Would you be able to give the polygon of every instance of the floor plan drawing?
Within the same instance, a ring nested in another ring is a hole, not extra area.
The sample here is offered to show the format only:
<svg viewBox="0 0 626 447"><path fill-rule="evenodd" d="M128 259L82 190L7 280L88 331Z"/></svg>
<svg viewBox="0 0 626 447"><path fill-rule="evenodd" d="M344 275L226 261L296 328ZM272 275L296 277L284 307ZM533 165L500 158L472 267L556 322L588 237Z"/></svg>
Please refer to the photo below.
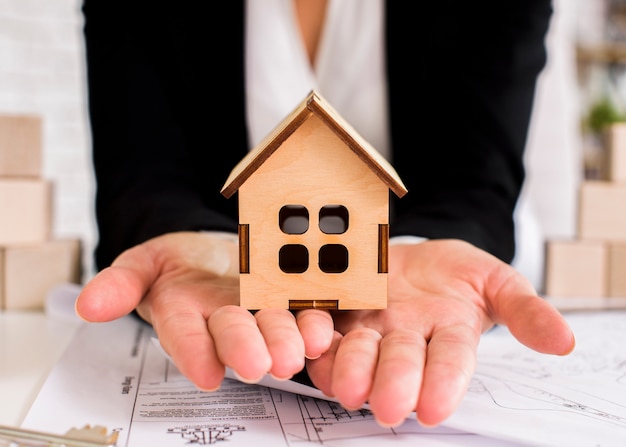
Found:
<svg viewBox="0 0 626 447"><path fill-rule="evenodd" d="M499 431L519 432L525 424L537 432L538 442L543 445L618 446L626 445L626 348L626 312L612 312L608 313L573 313L567 317L576 335L577 345L573 353L567 356L547 356L539 354L519 344L509 343L512 337L505 328L499 328L489 335L488 342L479 347L479 363L467 395L453 421L462 421L462 426L476 422L476 415L499 415Z"/></svg>
<svg viewBox="0 0 626 447"><path fill-rule="evenodd" d="M165 444L159 440L161 446L206 445L232 445L241 446L264 445L273 447L318 446L340 447L347 446L366 446L370 442L377 447L397 446L400 439L418 438L421 443L430 437L433 446L455 445L463 437L478 439L475 435L463 433L451 428L424 429L414 420L408 420L402 426L392 429L379 426L368 409L348 411L335 402L268 387L243 383L233 379L226 379L219 390L209 393L198 390L178 371L172 362L157 349L154 343L147 346L135 401L128 446L132 446L158 435L161 430L175 436ZM180 420L180 424L171 427L171 420ZM207 419L214 423L207 424Z"/></svg>
<svg viewBox="0 0 626 447"><path fill-rule="evenodd" d="M517 343L503 326L484 334L478 349L478 364L467 394L454 414L438 428L421 427L413 416L396 428L381 427L367 408L350 412L312 388L294 392L283 386L290 381L271 386L243 383L228 377L217 391L205 392L198 389L182 375L161 348L151 327L134 318L127 318L104 324L85 324L50 374L24 422L23 428L62 433L72 426L97 424L119 433L117 447L181 447L191 445L254 447L395 447L406 445L425 447L519 447L524 446L625 447L626 434L626 312L592 312L567 315L577 338L577 347L571 355L560 357L539 354Z"/></svg>
<svg viewBox="0 0 626 447"><path fill-rule="evenodd" d="M229 441L235 432L245 431L245 427L241 425L221 424L197 424L189 426L180 426L169 428L166 433L179 435L181 439L184 439L186 444L203 445L212 445L222 441Z"/></svg>

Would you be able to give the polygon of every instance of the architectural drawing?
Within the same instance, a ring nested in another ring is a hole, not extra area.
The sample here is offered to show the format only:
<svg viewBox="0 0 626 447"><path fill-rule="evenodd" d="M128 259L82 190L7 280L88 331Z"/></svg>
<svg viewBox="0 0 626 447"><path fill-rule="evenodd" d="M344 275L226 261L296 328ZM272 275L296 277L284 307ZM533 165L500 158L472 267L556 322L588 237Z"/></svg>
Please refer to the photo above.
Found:
<svg viewBox="0 0 626 447"><path fill-rule="evenodd" d="M211 445L221 441L228 441L232 437L234 432L244 431L245 427L241 425L221 424L196 424L198 425L186 426L180 426L169 428L166 433L177 434L186 441L186 444L207 445Z"/></svg>
<svg viewBox="0 0 626 447"><path fill-rule="evenodd" d="M409 439L416 436L421 439L426 435L434 439L443 437L448 442L456 442L463 436L475 437L450 428L427 429L420 427L415 420L409 420L400 427L393 429L380 427L368 409L348 411L335 402L258 385L242 383L232 379L226 379L220 389L214 392L204 392L195 388L153 344L148 345L143 361L142 376L139 380L129 441L130 446L137 445L156 434L158 430L171 435L165 444L159 440L161 446L218 445L225 441L224 445L246 446L261 445L274 447L319 446L340 447L352 445L367 445L366 440L377 447L397 446L398 438ZM173 426L170 421L181 421Z"/></svg>
<svg viewBox="0 0 626 447"><path fill-rule="evenodd" d="M525 424L538 432L540 445L599 446L626 446L626 351L623 347L626 339L626 312L611 311L595 313L573 313L567 318L576 335L577 347L569 356L546 356L535 352L518 343L511 343L512 337L503 326L492 332L479 347L479 363L467 395L451 422L462 421L462 426L469 426L480 418L498 415L499 431L518 430Z"/></svg>
<svg viewBox="0 0 626 447"><path fill-rule="evenodd" d="M218 391L201 392L186 379L153 341L155 334L149 326L131 317L104 324L85 324L48 378L23 424L24 428L61 433L73 426L97 424L119 433L117 447L209 445L239 447L350 447L396 447L404 445L486 447L556 446L581 447L624 447L626 436L626 311L609 311L566 315L577 336L577 348L571 355L562 357L539 354L519 344L502 326L484 335L478 350L478 365L467 394L454 414L438 428L423 428L413 418L393 429L379 426L369 410L347 411L336 403L305 392L294 393L284 389L226 379Z"/></svg>

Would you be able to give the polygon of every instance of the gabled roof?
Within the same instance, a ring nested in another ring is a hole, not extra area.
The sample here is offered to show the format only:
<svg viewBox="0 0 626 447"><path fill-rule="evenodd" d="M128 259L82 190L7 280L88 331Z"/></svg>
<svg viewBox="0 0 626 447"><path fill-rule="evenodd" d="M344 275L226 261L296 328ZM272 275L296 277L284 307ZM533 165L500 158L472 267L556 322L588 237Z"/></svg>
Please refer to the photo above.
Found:
<svg viewBox="0 0 626 447"><path fill-rule="evenodd" d="M314 89L297 108L288 116L258 145L243 158L232 170L221 191L224 196L230 198L235 192L281 145L307 118L314 114L324 121L347 145L399 198L407 194L407 189L393 167L379 152L357 133L355 129L340 116Z"/></svg>

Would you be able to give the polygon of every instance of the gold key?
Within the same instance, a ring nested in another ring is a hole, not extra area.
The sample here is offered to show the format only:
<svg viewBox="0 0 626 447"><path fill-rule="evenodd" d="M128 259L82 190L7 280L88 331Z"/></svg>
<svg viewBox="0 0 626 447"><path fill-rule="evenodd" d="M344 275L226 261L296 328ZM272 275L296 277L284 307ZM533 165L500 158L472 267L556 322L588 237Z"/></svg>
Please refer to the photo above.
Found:
<svg viewBox="0 0 626 447"><path fill-rule="evenodd" d="M63 435L49 433L19 428L0 425L0 445L7 445L13 447L115 447L118 436L118 432L108 433L106 427L85 425L82 429L72 428Z"/></svg>

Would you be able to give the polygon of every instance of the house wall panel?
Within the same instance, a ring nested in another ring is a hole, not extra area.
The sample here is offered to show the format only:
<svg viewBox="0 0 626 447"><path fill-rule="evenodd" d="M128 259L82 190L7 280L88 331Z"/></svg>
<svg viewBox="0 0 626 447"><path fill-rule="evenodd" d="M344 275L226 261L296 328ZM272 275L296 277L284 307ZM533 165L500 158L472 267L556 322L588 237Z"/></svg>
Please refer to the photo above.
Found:
<svg viewBox="0 0 626 447"><path fill-rule="evenodd" d="M259 308L261 302L266 307L287 307L290 299L317 300L338 299L342 308L385 308L387 295L387 274L378 274L378 225L388 223L389 189L355 153L313 114L253 173L239 189L240 224L249 224L250 273L240 276L242 306L250 308ZM286 274L278 269L278 252L285 243L301 243L309 248L309 269L301 274ZM349 253L349 267L344 273L322 273L317 267L317 254L321 245L335 243L347 246ZM347 207L349 214L349 227L346 233L339 235L328 235L319 231L318 209L330 204L340 204ZM281 206L288 205L304 205L309 211L309 229L304 235L286 235L280 230L278 217ZM255 300L258 304L252 304L249 300Z"/></svg>

